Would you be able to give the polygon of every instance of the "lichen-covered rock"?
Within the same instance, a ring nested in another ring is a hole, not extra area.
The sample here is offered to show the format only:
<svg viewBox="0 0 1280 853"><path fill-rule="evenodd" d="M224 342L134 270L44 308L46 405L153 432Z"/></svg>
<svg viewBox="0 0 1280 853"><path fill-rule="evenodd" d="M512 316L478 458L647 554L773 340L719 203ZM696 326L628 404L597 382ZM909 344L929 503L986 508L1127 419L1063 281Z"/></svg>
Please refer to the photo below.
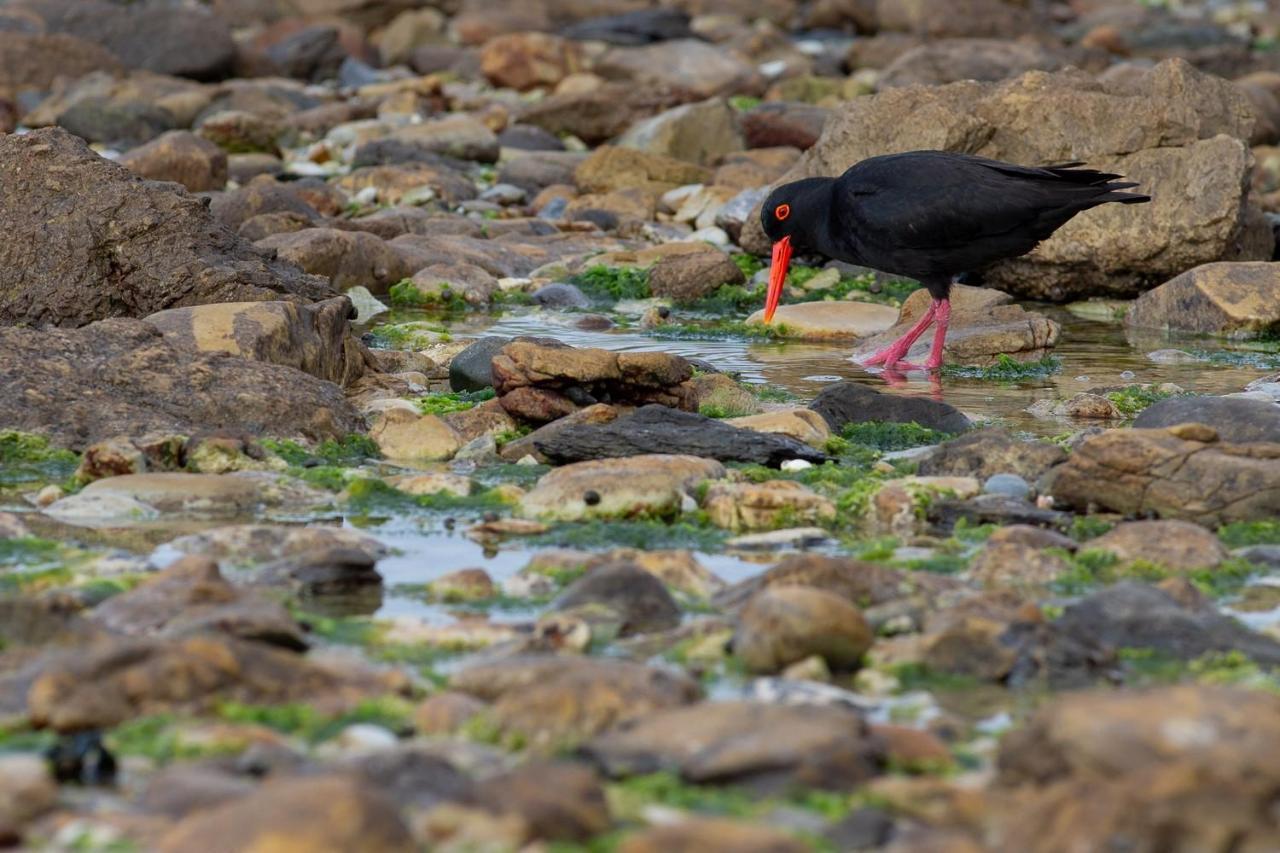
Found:
<svg viewBox="0 0 1280 853"><path fill-rule="evenodd" d="M351 334L349 321L352 313L351 303L343 296L310 305L282 302L227 303L170 309L148 316L145 321L160 330L168 342L204 353L221 352L250 359L293 367L318 378L346 386L362 376L369 365L367 352Z"/></svg>
<svg viewBox="0 0 1280 853"><path fill-rule="evenodd" d="M1219 441L1216 431L1202 424L1189 424L1163 429L1110 430L1085 440L1067 461L1050 472L1045 489L1063 505L1083 507L1092 504L1129 515L1155 514L1165 518L1185 519L1208 525L1274 517L1280 510L1280 444L1264 443L1231 444Z"/></svg>
<svg viewBox="0 0 1280 853"><path fill-rule="evenodd" d="M722 478L726 472L722 464L713 460L681 455L638 455L625 458L581 462L560 467L543 476L534 488L520 498L519 511L526 517L572 520L591 517L608 517L644 515L669 515L679 511L685 497L704 481Z"/></svg>
<svg viewBox="0 0 1280 853"><path fill-rule="evenodd" d="M123 167L103 160L67 132L50 128L23 135L0 136L0 163L9 177L0 188L0 224L7 237L0 246L0 322L45 326L78 326L109 317L147 315L163 309L216 302L260 301L287 298L309 301L335 295L328 285L286 264L270 260L217 223L199 200L169 186L146 182Z"/></svg>
<svg viewBox="0 0 1280 853"><path fill-rule="evenodd" d="M537 423L544 423L564 416L584 406L603 401L634 404L657 403L688 410L692 408L691 365L682 358L664 353L627 352L542 345L534 342L517 340L504 346L491 360L493 385L504 408L514 416Z"/></svg>
<svg viewBox="0 0 1280 853"><path fill-rule="evenodd" d="M836 507L831 501L799 483L786 480L775 480L762 483L744 483L714 484L707 492L702 506L715 525L737 532L831 523L836 517Z"/></svg>
<svg viewBox="0 0 1280 853"><path fill-rule="evenodd" d="M362 420L344 397L340 387L289 367L233 356L222 352L200 353L168 341L156 327L142 321L113 318L78 329L40 331L0 327L0 427L46 434L62 445L78 449L114 436L156 433L187 435L223 430L241 433L320 440L341 437L362 429Z"/></svg>

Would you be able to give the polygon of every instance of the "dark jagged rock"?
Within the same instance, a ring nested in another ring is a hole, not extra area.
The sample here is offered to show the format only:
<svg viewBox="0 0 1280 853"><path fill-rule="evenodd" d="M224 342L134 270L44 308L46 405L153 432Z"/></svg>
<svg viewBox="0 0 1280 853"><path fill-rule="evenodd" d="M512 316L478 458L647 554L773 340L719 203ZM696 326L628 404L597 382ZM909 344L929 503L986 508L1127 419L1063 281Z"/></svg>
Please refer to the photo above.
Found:
<svg viewBox="0 0 1280 853"><path fill-rule="evenodd" d="M1115 648L1150 648L1183 660L1190 660L1212 651L1239 651L1260 664L1269 665L1280 664L1280 642L1251 630L1207 605L1197 608L1184 606L1163 590L1135 582L1124 582L1098 592L1067 608L1054 626L1072 636L1093 638Z"/></svg>
<svg viewBox="0 0 1280 853"><path fill-rule="evenodd" d="M584 424L564 429L536 444L538 450L555 464L654 453L676 453L726 461L750 462L778 467L785 460L798 459L819 463L827 459L826 455L790 437L737 428L711 418L658 405L646 405L632 415L603 424Z"/></svg>
<svg viewBox="0 0 1280 853"><path fill-rule="evenodd" d="M661 41L694 37L690 27L690 16L683 11L675 9L648 9L622 14L585 20L563 29L560 33L568 38L579 40L601 41L611 44L625 46L636 46Z"/></svg>
<svg viewBox="0 0 1280 853"><path fill-rule="evenodd" d="M492 359L508 344L514 341L529 341L544 346L559 346L560 342L551 338L520 336L514 338L490 335L479 339L457 355L450 363L449 370L450 387L454 391L477 391L493 387Z"/></svg>
<svg viewBox="0 0 1280 853"><path fill-rule="evenodd" d="M879 422L915 423L928 428L950 433L960 433L970 428L971 423L965 415L951 405L929 399L882 393L870 387L851 381L845 381L825 387L810 404L810 408L822 415L834 433L839 433L848 423Z"/></svg>
<svg viewBox="0 0 1280 853"><path fill-rule="evenodd" d="M1157 402L1142 412L1135 420L1133 426L1140 428L1170 427L1183 423L1204 423L1216 430L1221 440L1235 443L1262 442L1280 443L1280 405L1262 400L1233 397L1198 396L1194 397L1177 397Z"/></svg>
<svg viewBox="0 0 1280 853"><path fill-rule="evenodd" d="M7 177L0 185L0 224L6 236L0 244L0 322L42 326L80 326L108 317L145 316L164 309L209 303L291 299L312 301L338 295L325 281L305 274L292 265L270 259L218 223L201 201L173 185L144 181L121 166L97 157L84 142L59 129L44 129L25 135L0 136L0 169Z"/></svg>

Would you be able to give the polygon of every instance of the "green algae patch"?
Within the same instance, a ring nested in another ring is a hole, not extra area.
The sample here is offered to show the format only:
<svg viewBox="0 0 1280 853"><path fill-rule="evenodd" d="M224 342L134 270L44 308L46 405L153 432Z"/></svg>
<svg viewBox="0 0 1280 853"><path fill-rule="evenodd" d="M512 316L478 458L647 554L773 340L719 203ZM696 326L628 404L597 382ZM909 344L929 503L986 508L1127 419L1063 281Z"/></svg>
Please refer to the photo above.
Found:
<svg viewBox="0 0 1280 853"><path fill-rule="evenodd" d="M379 725L394 732L411 730L412 702L397 696L388 695L380 697L361 700L349 710L339 714L327 714L306 703L293 703L278 705L255 705L227 702L219 704L215 713L218 718L227 722L260 725L301 739L313 744L332 738L349 725L360 723Z"/></svg>
<svg viewBox="0 0 1280 853"><path fill-rule="evenodd" d="M266 439L262 441L263 446L280 457L291 466L303 466L321 463L333 466L355 466L367 461L381 459L381 453L376 443L365 435L357 434L350 434L339 440L328 439L311 449L291 440Z"/></svg>
<svg viewBox="0 0 1280 853"><path fill-rule="evenodd" d="M647 330L647 335L656 339L683 340L734 340L763 341L782 341L789 337L789 329L785 324L777 323L768 324L756 323L749 324L740 320L707 320L681 323L667 323Z"/></svg>
<svg viewBox="0 0 1280 853"><path fill-rule="evenodd" d="M1006 354L999 354L995 364L985 367L958 365L944 365L942 369L943 374L951 377L1003 382L1015 382L1046 378L1061 371L1061 360L1054 355L1047 355L1038 360L1022 362Z"/></svg>
<svg viewBox="0 0 1280 853"><path fill-rule="evenodd" d="M581 290L588 296L614 302L628 300L646 299L652 295L649 283L649 274L646 269L626 267L607 267L602 265L590 267L571 279L570 282Z"/></svg>
<svg viewBox="0 0 1280 853"><path fill-rule="evenodd" d="M451 334L441 325L424 321L413 321L402 323L378 325L367 332L376 347L387 349L414 350L423 349L436 343L447 342L452 339Z"/></svg>
<svg viewBox="0 0 1280 853"><path fill-rule="evenodd" d="M721 549L730 536L728 532L707 523L694 513L668 524L661 520L600 520L560 523L545 533L523 539L528 547L555 547L587 550L610 548L663 549L687 549L696 551L713 552Z"/></svg>
<svg viewBox="0 0 1280 853"><path fill-rule="evenodd" d="M937 444L953 438L954 434L932 429L913 422L906 423L884 422L848 423L842 430L839 437L828 442L828 452L839 455L849 452L849 445L882 451L896 451Z"/></svg>
<svg viewBox="0 0 1280 853"><path fill-rule="evenodd" d="M1175 577L1186 578L1207 597L1218 598L1237 593L1260 569L1243 558L1230 558L1215 567L1179 572L1143 559L1122 563L1114 553L1100 550L1085 550L1072 554L1060 549L1047 549L1068 562L1072 567L1071 571L1053 581L1050 587L1060 594L1079 595L1124 580L1135 580L1152 583Z"/></svg>
<svg viewBox="0 0 1280 853"><path fill-rule="evenodd" d="M436 308L452 313L460 313L466 311L468 306L464 298L445 283L441 282L436 290L421 290L411 279L405 278L390 287L388 297L391 305L401 307Z"/></svg>
<svg viewBox="0 0 1280 853"><path fill-rule="evenodd" d="M1185 392L1161 390L1157 388L1136 385L1105 393L1105 397L1112 402L1125 418L1133 418L1155 403L1177 396L1188 396Z"/></svg>
<svg viewBox="0 0 1280 853"><path fill-rule="evenodd" d="M440 415L469 410L480 403L494 398L497 394L491 387L479 391L469 392L452 392L433 394L419 398L415 403L420 413Z"/></svg>
<svg viewBox="0 0 1280 853"><path fill-rule="evenodd" d="M1270 520L1235 522L1220 527L1217 532L1220 539L1227 547L1234 548L1265 544L1280 544L1280 521Z"/></svg>
<svg viewBox="0 0 1280 853"><path fill-rule="evenodd" d="M79 459L78 455L72 451L53 447L46 437L14 430L0 431L0 489L13 486L27 486L36 484L68 481L75 472Z"/></svg>
<svg viewBox="0 0 1280 853"><path fill-rule="evenodd" d="M409 512L415 509L433 511L466 510L496 510L509 507L508 501L498 489L487 489L465 496L443 491L427 495L412 495L398 490L377 477L360 477L350 481L346 488L349 508L355 513L394 512Z"/></svg>

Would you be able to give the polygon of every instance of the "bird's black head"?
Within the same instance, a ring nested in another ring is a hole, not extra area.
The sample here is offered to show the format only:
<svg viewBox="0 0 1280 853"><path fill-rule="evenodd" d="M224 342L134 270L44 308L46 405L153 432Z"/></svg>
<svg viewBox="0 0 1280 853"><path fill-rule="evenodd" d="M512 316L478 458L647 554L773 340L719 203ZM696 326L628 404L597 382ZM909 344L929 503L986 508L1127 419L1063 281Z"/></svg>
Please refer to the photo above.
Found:
<svg viewBox="0 0 1280 853"><path fill-rule="evenodd" d="M815 248L817 229L825 228L830 216L831 178L810 178L780 186L771 192L761 209L761 221L763 229L773 244L769 283L764 314L765 321L770 322L780 300L787 271L794 250L806 251Z"/></svg>
<svg viewBox="0 0 1280 853"><path fill-rule="evenodd" d="M767 236L775 243L785 238L790 238L792 245L804 251L813 248L809 235L812 229L827 221L829 211L831 178L809 178L783 185L773 190L766 200L761 210L761 224Z"/></svg>

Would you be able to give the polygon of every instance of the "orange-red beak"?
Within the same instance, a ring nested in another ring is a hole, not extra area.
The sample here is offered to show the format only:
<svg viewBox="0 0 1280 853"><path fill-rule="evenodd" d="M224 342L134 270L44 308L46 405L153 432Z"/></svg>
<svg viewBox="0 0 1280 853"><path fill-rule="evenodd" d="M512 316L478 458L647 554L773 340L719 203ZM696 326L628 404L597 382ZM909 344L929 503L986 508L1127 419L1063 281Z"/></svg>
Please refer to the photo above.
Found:
<svg viewBox="0 0 1280 853"><path fill-rule="evenodd" d="M764 322L770 323L780 301L792 253L792 249L789 237L784 237L773 244L769 283L764 312Z"/></svg>

